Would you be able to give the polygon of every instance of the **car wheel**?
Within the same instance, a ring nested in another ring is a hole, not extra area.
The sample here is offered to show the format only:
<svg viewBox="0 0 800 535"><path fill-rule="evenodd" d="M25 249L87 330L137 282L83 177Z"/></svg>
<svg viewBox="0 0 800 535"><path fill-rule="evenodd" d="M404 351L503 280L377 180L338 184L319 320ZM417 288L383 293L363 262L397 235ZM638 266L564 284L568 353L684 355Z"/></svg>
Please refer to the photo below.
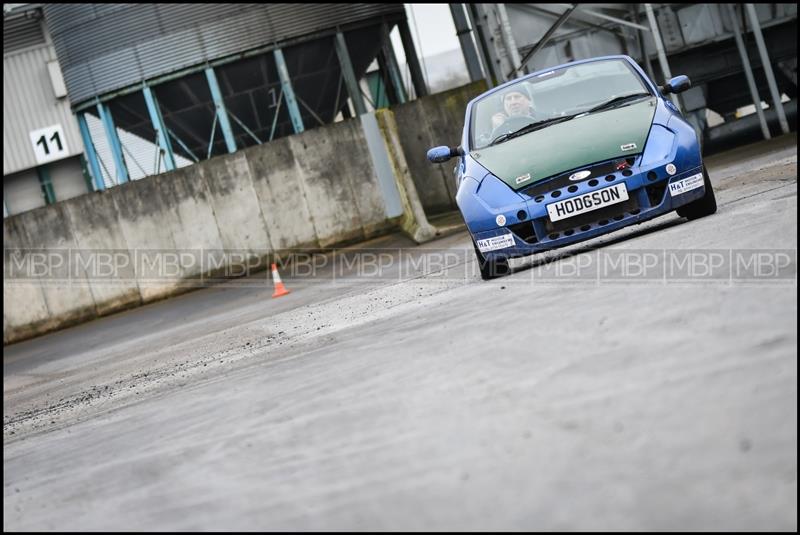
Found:
<svg viewBox="0 0 800 535"><path fill-rule="evenodd" d="M483 257L473 238L473 244L479 267L482 279L487 280L507 275L511 272L507 259L497 260L488 260Z"/></svg>
<svg viewBox="0 0 800 535"><path fill-rule="evenodd" d="M705 189L705 193L703 197L677 209L676 211L679 216L692 220L707 216L716 213L717 207L714 191L705 167L703 167L703 172Z"/></svg>

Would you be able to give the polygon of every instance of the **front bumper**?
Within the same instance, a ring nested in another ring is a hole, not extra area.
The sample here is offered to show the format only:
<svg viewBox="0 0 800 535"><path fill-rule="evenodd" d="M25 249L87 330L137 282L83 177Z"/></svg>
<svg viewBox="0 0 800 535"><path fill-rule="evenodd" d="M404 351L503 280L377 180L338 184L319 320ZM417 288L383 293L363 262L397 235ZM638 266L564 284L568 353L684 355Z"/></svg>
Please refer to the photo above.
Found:
<svg viewBox="0 0 800 535"><path fill-rule="evenodd" d="M679 207L701 198L705 193L705 186L674 196L670 195L669 184L702 172L702 166L697 167L669 176L663 164L651 167L627 170L629 177L621 172L544 192L516 206L506 207L511 213L524 211L531 216L525 221L485 231L472 233L475 241L511 234L514 239L514 246L481 253L488 259L521 257L587 240L627 226L639 223L670 212ZM551 221L546 208L548 204L576 197L617 184L625 182L629 200L555 222Z"/></svg>

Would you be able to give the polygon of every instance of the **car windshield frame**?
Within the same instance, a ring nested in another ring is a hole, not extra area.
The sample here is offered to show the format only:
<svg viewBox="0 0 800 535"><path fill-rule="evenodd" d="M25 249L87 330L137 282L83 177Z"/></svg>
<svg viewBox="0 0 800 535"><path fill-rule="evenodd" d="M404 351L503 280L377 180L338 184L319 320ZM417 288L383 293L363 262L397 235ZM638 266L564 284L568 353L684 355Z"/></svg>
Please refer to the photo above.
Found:
<svg viewBox="0 0 800 535"><path fill-rule="evenodd" d="M486 101L495 98L504 93L517 84L526 84L533 85L530 81L546 76L551 77L555 72L560 72L559 77L565 75L569 69L581 67L591 64L606 62L622 62L640 86L641 93L649 93L653 98L658 96L652 85L630 61L623 57L608 57L600 59L572 63L548 69L541 70L514 81L514 83L496 88L474 101L470 107L469 127L465 136L470 151L491 148L491 138L480 143L476 139L475 121L477 120L479 106ZM574 114L579 115L589 111L592 106L587 106L585 110ZM595 102L595 104L607 99L603 98ZM546 118L559 117L554 115Z"/></svg>

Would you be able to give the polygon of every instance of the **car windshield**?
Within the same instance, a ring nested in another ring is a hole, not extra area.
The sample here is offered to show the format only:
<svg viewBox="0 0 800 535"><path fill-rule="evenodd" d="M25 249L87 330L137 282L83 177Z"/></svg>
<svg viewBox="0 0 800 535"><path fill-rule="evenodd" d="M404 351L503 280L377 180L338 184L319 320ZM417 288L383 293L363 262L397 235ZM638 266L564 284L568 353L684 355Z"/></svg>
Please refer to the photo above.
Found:
<svg viewBox="0 0 800 535"><path fill-rule="evenodd" d="M641 79L628 62L620 59L612 59L591 62L560 68L529 77L481 99L473 105L470 136L470 145L473 150L502 142L513 137L508 135L525 128L524 132L563 122L552 119L567 118L586 112L597 113L633 102L651 93ZM542 123L537 126L526 128L533 123Z"/></svg>

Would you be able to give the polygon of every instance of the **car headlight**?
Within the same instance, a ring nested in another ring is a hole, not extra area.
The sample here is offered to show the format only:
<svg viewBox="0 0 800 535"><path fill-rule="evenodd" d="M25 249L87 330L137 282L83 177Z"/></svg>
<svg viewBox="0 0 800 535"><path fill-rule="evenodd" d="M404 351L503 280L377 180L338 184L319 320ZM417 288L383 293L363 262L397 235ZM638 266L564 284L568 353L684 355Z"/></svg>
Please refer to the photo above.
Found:
<svg viewBox="0 0 800 535"><path fill-rule="evenodd" d="M478 232L498 228L497 216L510 212L516 214L521 204L525 202L523 198L494 176L489 174L480 182L471 178L465 178L459 189L456 199L465 221L472 232Z"/></svg>
<svg viewBox="0 0 800 535"><path fill-rule="evenodd" d="M675 146L676 136L674 132L659 124L653 124L645 146L641 164L643 166L651 166L673 159Z"/></svg>
<svg viewBox="0 0 800 535"><path fill-rule="evenodd" d="M524 198L514 191L507 185L490 173L481 182L475 194L478 199L490 210L497 211L501 211L512 208L520 203L524 202Z"/></svg>

